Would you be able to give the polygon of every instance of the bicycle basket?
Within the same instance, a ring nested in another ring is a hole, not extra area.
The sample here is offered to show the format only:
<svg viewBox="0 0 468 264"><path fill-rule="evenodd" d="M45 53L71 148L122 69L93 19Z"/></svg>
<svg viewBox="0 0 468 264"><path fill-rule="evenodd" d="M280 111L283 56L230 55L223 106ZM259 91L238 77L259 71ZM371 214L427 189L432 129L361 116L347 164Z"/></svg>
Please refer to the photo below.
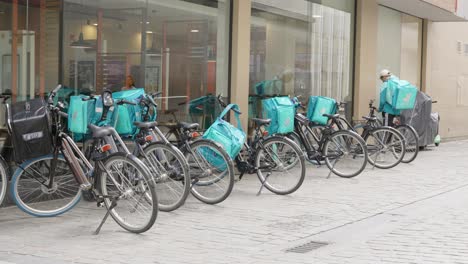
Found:
<svg viewBox="0 0 468 264"><path fill-rule="evenodd" d="M11 137L14 155L14 160L18 162L46 155L52 153L53 147L51 122L47 105L43 99L34 99L29 101L14 103L8 108L7 115L9 130Z"/></svg>

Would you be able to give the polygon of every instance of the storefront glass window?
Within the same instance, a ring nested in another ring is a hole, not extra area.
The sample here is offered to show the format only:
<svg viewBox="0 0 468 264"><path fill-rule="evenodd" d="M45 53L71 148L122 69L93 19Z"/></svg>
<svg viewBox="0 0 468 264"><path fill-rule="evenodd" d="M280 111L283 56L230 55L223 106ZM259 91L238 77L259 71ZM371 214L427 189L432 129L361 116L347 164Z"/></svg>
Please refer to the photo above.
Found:
<svg viewBox="0 0 468 264"><path fill-rule="evenodd" d="M12 102L25 100L43 95L55 87L58 82L59 76L59 43L60 21L60 0L52 0L30 1L19 0L17 1L0 1L0 93L12 93ZM4 108L0 107L0 125L4 126Z"/></svg>
<svg viewBox="0 0 468 264"><path fill-rule="evenodd" d="M63 61L64 83L72 90L80 92L99 92L106 88L116 92L124 88L126 77L131 75L135 82L135 87L143 87L148 93L161 92L163 99L158 100L160 113L157 120L171 119L173 114L166 116L167 110L178 110L175 114L179 120L200 122L205 128L212 122L214 114L209 106L193 109L190 104L182 104L204 96L220 94L228 95L228 75L230 0L141 0L137 1L115 0L87 1L73 0L65 0L64 15L64 31L63 38L64 52Z"/></svg>
<svg viewBox="0 0 468 264"><path fill-rule="evenodd" d="M339 101L347 103L346 115L351 117L352 101L352 88L354 28L354 15L355 1L343 0L308 1L302 0L283 1L279 0L254 0L252 4L251 38L250 79L250 95L257 95L261 94L270 95L276 94L287 95L301 95L302 100L307 102L309 95L320 95L334 98ZM254 106L255 102L251 100L254 111L260 108Z"/></svg>

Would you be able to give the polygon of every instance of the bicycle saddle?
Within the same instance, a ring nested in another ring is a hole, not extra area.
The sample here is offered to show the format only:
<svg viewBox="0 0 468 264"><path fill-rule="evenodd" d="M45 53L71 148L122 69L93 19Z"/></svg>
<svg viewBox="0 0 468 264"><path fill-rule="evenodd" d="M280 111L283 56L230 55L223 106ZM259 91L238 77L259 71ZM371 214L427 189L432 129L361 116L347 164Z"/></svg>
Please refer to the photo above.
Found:
<svg viewBox="0 0 468 264"><path fill-rule="evenodd" d="M179 127L184 129L185 130L189 130L196 129L200 126L199 125L198 123L191 123L183 122L179 122L178 125Z"/></svg>
<svg viewBox="0 0 468 264"><path fill-rule="evenodd" d="M258 125L269 125L271 123L271 119L266 119L256 118L252 118L250 119Z"/></svg>
<svg viewBox="0 0 468 264"><path fill-rule="evenodd" d="M327 117L331 119L335 119L339 118L339 114L332 114L334 115L328 114L323 114L324 117Z"/></svg>
<svg viewBox="0 0 468 264"><path fill-rule="evenodd" d="M152 128L157 126L159 124L155 121L151 122L137 122L137 121L133 123L135 126L141 129L147 129Z"/></svg>
<svg viewBox="0 0 468 264"><path fill-rule="evenodd" d="M115 133L115 129L111 127L100 127L89 123L88 128L91 130L93 139L94 138L101 138L106 136L110 136L114 134Z"/></svg>

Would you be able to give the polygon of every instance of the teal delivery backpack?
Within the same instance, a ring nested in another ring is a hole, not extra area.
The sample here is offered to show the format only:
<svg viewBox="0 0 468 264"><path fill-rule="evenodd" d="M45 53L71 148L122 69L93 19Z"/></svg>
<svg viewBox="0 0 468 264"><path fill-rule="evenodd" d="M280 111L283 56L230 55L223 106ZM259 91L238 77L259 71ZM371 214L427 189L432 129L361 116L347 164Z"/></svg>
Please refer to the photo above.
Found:
<svg viewBox="0 0 468 264"><path fill-rule="evenodd" d="M136 132L137 128L132 124L136 121L142 121L142 116L141 114L142 110L139 104L140 100L145 96L145 92L143 88L139 88L137 89L128 90L124 91L115 92L111 95L115 101L113 117L113 126L120 135L132 135ZM132 105L126 104L119 105L118 102L120 100L124 100L136 103L136 105Z"/></svg>
<svg viewBox="0 0 468 264"><path fill-rule="evenodd" d="M235 113L235 117L237 122L237 128L222 118L232 109L239 109L238 105L234 104L229 104L223 111L213 124L204 132L203 138L211 140L221 145L222 147L231 158L234 158L238 155L242 148L246 138L246 135L242 129L238 113ZM206 149L201 150L203 155L207 160L209 162L216 167L221 170L225 170L226 166L221 156L210 149L206 148Z"/></svg>
<svg viewBox="0 0 468 264"><path fill-rule="evenodd" d="M401 86L395 92L393 100L394 100L393 105L395 109L400 110L410 110L414 108L418 91L418 89L414 86L408 83L407 85Z"/></svg>
<svg viewBox="0 0 468 264"><path fill-rule="evenodd" d="M291 132L294 130L294 126L295 106L289 97L273 97L275 98L266 99L262 100L263 112L263 118L271 119L271 124L267 127L269 134L277 134L275 133L286 134Z"/></svg>
<svg viewBox="0 0 468 264"><path fill-rule="evenodd" d="M91 100L83 101L82 99L88 97L83 95L76 96L70 96L70 103L68 111L68 128L70 132L80 134L84 134L88 133L88 124L92 123L96 114L95 105L96 107L96 100Z"/></svg>
<svg viewBox="0 0 468 264"><path fill-rule="evenodd" d="M337 107L336 102L333 98L318 96L311 96L309 99L307 115L308 119L311 121L321 125L326 125L328 122L328 117L323 116L323 114L327 114L331 115L337 113Z"/></svg>

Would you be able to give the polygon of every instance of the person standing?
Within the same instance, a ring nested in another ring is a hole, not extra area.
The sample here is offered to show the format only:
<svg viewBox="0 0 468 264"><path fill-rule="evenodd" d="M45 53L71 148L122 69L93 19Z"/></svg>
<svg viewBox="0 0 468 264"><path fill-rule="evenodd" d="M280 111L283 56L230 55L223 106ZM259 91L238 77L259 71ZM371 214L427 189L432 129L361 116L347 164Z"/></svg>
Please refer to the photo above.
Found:
<svg viewBox="0 0 468 264"><path fill-rule="evenodd" d="M382 113L382 116L384 121L384 125L394 127L395 125L395 118L400 115L400 111L395 109L394 106L388 103L387 98L388 92L392 98L393 94L393 91L387 89L392 89L386 84L391 78L395 78L389 70L385 69L380 72L380 79L382 82L380 93L380 102L378 111Z"/></svg>
<svg viewBox="0 0 468 264"><path fill-rule="evenodd" d="M120 90L128 90L135 89L135 83L134 79L131 75L127 75L126 77L125 86Z"/></svg>

